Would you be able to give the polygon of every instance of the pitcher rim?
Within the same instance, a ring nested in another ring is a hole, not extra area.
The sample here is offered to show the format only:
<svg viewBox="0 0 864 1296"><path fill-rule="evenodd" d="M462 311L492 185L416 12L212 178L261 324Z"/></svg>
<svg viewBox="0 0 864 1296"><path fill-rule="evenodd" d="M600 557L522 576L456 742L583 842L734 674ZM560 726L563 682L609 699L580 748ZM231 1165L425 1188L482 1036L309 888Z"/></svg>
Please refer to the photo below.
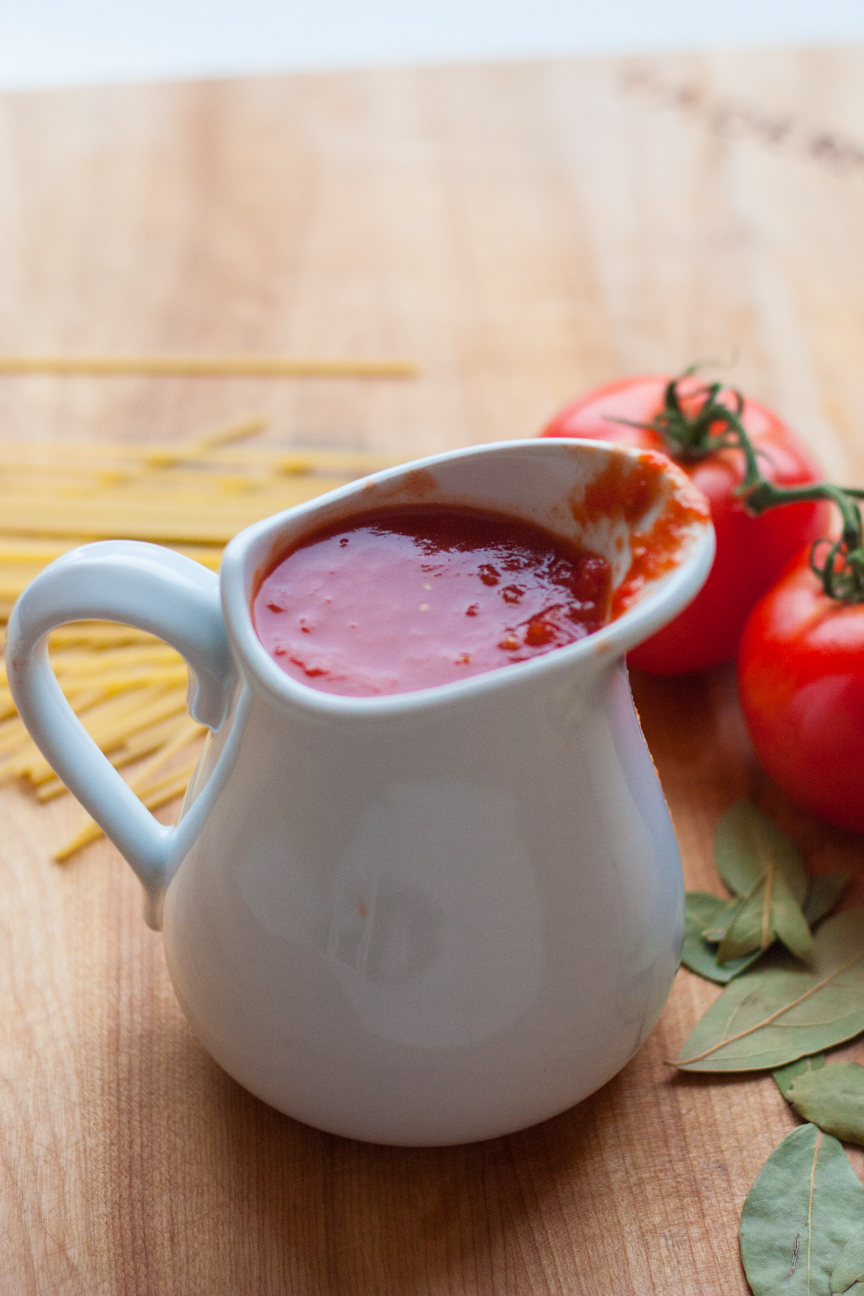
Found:
<svg viewBox="0 0 864 1296"><path fill-rule="evenodd" d="M713 561L715 543L712 521L691 524L692 537L683 545L681 558L651 585L638 601L604 626L581 639L524 661L512 663L462 679L411 691L361 696L323 692L283 672L263 646L255 629L251 606L251 577L245 566L252 547L286 526L339 501L361 498L368 487L459 459L527 449L533 454L551 454L565 446L572 453L598 451L635 460L658 457L658 452L596 440L568 438L525 438L457 448L386 468L256 522L237 534L226 547L220 568L220 585L224 619L232 646L240 661L241 672L276 702L323 715L382 717L421 711L464 700L590 661L598 667L614 665L634 646L672 618L664 614L671 602L679 612L700 589ZM688 478L669 460L670 475Z"/></svg>

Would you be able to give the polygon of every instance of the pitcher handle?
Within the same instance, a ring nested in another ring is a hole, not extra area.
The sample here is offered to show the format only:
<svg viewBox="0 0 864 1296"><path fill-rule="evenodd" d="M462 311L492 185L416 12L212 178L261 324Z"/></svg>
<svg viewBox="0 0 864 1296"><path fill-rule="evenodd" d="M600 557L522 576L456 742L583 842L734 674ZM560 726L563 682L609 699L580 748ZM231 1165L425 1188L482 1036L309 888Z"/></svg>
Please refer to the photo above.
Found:
<svg viewBox="0 0 864 1296"><path fill-rule="evenodd" d="M189 710L195 719L216 731L225 718L233 694L235 675L220 605L218 577L204 566L161 546L133 541L106 541L85 545L55 560L30 583L16 603L8 626L6 656L9 687L22 720L50 764L129 862L146 890L149 910L154 912L161 894L175 830L159 823L133 792L81 724L60 689L49 660L47 638L52 630L66 622L95 619L126 623L159 636L182 653L190 669Z"/></svg>

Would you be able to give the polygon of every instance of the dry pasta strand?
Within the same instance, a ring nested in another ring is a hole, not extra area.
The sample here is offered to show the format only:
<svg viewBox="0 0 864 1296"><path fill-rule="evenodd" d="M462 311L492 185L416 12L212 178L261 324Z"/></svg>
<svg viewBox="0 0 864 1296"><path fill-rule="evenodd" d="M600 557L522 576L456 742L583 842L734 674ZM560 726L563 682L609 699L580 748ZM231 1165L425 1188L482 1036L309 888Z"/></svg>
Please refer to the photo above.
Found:
<svg viewBox="0 0 864 1296"><path fill-rule="evenodd" d="M141 791L141 799L145 806L152 810L160 807L184 794L196 766L197 760L173 774ZM74 853L104 835L102 828L89 817L75 835L56 851L53 857L57 863L64 862Z"/></svg>
<svg viewBox="0 0 864 1296"><path fill-rule="evenodd" d="M205 728L190 717L180 727L177 733L156 752L129 781L129 786L143 794L146 793L152 775L165 764L168 760L194 740L203 734Z"/></svg>
<svg viewBox="0 0 864 1296"><path fill-rule="evenodd" d="M244 355L226 356L165 355L136 356L2 355L0 359L0 374L14 375L31 374L76 375L137 375L156 376L342 378L414 378L418 373L416 364L403 359L317 358Z"/></svg>
<svg viewBox="0 0 864 1296"><path fill-rule="evenodd" d="M218 569L224 543L245 525L397 462L392 458L362 451L298 450L247 444L267 423L262 415L249 415L183 443L153 445L32 443L0 442L0 644L6 643L4 623L23 588L43 567L88 539L127 537L163 543L214 571ZM170 768L206 731L186 713L187 668L180 654L150 633L117 623L85 621L58 627L49 638L52 666L71 706L108 759L118 769L132 768L129 784L152 810L185 792L196 761ZM52 801L67 791L39 751L16 714L5 671L0 668L0 778L19 777L40 803ZM123 358L0 357L0 372L126 372ZM102 834L89 818L56 855L64 860ZM183 373L184 357L138 357L135 372L145 373L150 360L170 366L157 372ZM196 372L224 373L224 358L192 357Z"/></svg>
<svg viewBox="0 0 864 1296"><path fill-rule="evenodd" d="M190 718L174 716L167 721L160 722L128 738L121 747L107 754L112 765L119 769L136 762L153 753L157 753L155 768L161 765L175 752L206 732L206 728ZM44 802L52 800L69 791L58 777L49 782L42 784L37 791L37 801ZM143 772L138 769L134 779L129 780L131 787Z"/></svg>
<svg viewBox="0 0 864 1296"><path fill-rule="evenodd" d="M144 455L145 462L152 466L166 467L188 462L205 455L209 451L254 435L268 427L269 420L262 416L254 416L223 428L201 438L186 451L181 450L173 451L155 450Z"/></svg>

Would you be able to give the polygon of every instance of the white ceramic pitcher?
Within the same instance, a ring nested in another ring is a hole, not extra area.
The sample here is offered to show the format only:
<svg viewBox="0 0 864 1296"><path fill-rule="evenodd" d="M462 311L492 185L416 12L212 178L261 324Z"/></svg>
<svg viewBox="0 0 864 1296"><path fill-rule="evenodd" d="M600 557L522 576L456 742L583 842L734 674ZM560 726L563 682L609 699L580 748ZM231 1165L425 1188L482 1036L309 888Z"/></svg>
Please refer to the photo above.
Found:
<svg viewBox="0 0 864 1296"><path fill-rule="evenodd" d="M211 1055L244 1086L278 1109L319 1128L364 1140L408 1145L460 1143L512 1132L564 1110L597 1089L623 1066L656 1023L678 963L684 911L680 860L666 805L634 711L623 660L627 651L674 616L696 594L713 560L713 534L705 505L684 474L659 455L584 441L546 439L498 444L447 453L352 484L248 528L227 546L220 577L163 547L124 541L89 544L53 562L23 593L9 625L7 659L11 690L24 721L54 768L128 859L146 888L150 925L162 925L170 974L184 1012ZM292 538L373 507L422 501L472 505L526 518L609 558L619 585L637 548L663 534L669 563L622 615L588 638L540 657L448 685L384 697L344 697L313 690L284 674L257 640L249 611L255 581ZM87 735L63 698L48 661L46 635L60 623L91 618L127 622L159 635L183 653L191 669L190 710L212 729L176 828L163 827L151 816Z"/></svg>

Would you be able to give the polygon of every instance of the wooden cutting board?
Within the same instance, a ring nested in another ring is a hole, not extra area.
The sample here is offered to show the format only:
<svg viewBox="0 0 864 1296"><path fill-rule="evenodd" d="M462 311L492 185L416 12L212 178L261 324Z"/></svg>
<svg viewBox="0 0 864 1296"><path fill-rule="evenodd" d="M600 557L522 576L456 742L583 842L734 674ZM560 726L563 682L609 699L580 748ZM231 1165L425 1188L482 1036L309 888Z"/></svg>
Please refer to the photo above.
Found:
<svg viewBox="0 0 864 1296"><path fill-rule="evenodd" d="M407 458L448 447L533 434L562 401L586 386L637 370L677 371L693 360L719 361L722 375L785 413L837 478L864 480L864 50L820 50L364 73L10 96L0 100L0 352L227 352L407 356L422 367L416 382L0 377L0 437L43 440L184 440L246 414L270 414L272 443L377 450ZM665 1067L717 990L682 971L659 1027L627 1069L593 1098L540 1128L480 1146L418 1151L367 1147L309 1130L249 1097L212 1063L186 1027L166 977L160 938L143 926L138 883L105 842L60 869L48 855L77 812L61 802L38 809L17 788L0 788L0 1077L0 1290L13 1296L194 1296L730 1296L747 1291L736 1253L742 1199L767 1156L794 1121L770 1078L680 1077ZM720 812L748 791L787 825L819 870L830 846L843 847L864 880L863 844L798 815L758 772L738 714L730 671L679 682L634 678L634 691L677 826L689 885L718 890L709 843Z"/></svg>

